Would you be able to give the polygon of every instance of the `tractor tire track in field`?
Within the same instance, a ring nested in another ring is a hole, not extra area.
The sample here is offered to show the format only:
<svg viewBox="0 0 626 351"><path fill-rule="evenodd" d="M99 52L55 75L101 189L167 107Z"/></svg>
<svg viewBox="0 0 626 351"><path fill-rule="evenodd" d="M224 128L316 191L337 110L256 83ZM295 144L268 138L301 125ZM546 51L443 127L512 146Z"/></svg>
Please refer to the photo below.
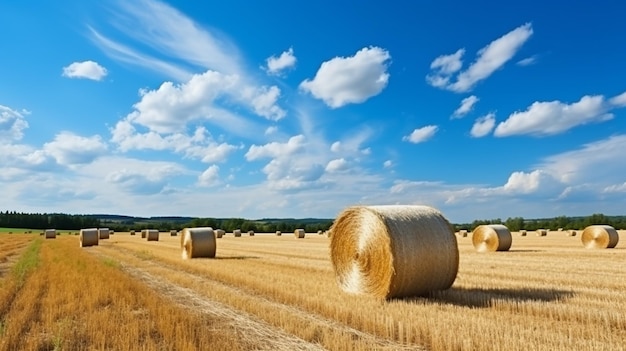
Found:
<svg viewBox="0 0 626 351"><path fill-rule="evenodd" d="M352 336L353 340L359 340L370 345L375 345L375 350L410 350L417 351L427 349L418 345L407 345L377 336L351 327L341 323L301 309L297 307L274 301L255 293L208 277L190 273L172 265L154 258L149 261L152 269L157 264L159 269L168 272L162 275L172 274L194 281L202 280L208 283L213 284L238 296L244 296L252 301L250 303L266 305L277 311L284 311L314 326L319 326ZM269 347L273 350L323 350L321 346L309 343L290 334L280 333L285 336L264 336L263 333L276 333L277 329L263 322L256 322L252 321L255 317L250 316L243 312L200 295L192 290L158 278L142 269L120 262L123 269L131 275L169 296L178 302L185 301L181 296L186 296L189 300L200 304L209 313L218 314L210 310L215 308L219 311L228 311L227 314L232 313L232 319L236 322L235 326L240 327L245 320L249 320L253 323L262 323L267 331L260 331L259 327L251 325L252 333L260 333L261 347L267 339L287 338L296 340L302 343L306 343L317 348L294 348L295 344L285 348ZM132 256L134 251L129 249L116 247L115 251L123 251Z"/></svg>

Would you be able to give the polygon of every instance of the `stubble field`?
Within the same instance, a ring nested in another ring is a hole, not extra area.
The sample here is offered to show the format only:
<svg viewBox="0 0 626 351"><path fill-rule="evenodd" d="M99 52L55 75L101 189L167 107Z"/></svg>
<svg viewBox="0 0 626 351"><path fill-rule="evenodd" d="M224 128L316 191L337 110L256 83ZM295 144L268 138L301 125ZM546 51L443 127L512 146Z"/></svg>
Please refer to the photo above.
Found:
<svg viewBox="0 0 626 351"><path fill-rule="evenodd" d="M208 349L237 350L626 350L626 235L620 231L620 242L615 249L591 250L583 248L579 236L569 237L559 232L551 232L545 237L537 237L531 232L524 238L513 232L513 244L509 252L476 253L471 242L471 233L466 237L457 236L460 255L459 273L452 288L426 297L385 301L343 293L337 286L329 257L329 238L309 233L304 239L295 239L293 235L260 234L236 238L230 233L217 241L217 258L181 260L180 238L161 233L158 241L147 241L138 234L116 233L94 247L80 248L77 235L63 235L47 240L38 235L0 234L0 350L161 350L195 350Z"/></svg>

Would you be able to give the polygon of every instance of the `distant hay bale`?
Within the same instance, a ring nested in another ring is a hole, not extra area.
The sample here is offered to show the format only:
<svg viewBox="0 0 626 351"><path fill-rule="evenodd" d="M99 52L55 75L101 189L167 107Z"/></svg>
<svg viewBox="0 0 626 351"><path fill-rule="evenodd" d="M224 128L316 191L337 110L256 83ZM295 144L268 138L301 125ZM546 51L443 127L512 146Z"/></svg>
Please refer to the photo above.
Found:
<svg viewBox="0 0 626 351"><path fill-rule="evenodd" d="M242 234L240 229L236 229L233 231L234 237L241 237Z"/></svg>
<svg viewBox="0 0 626 351"><path fill-rule="evenodd" d="M332 234L330 229L325 231L325 235L327 238L331 238Z"/></svg>
<svg viewBox="0 0 626 351"><path fill-rule="evenodd" d="M80 247L97 246L99 241L99 236L98 229L96 228L89 228L87 229L81 229L79 235Z"/></svg>
<svg viewBox="0 0 626 351"><path fill-rule="evenodd" d="M143 229L142 231L141 229L141 236L142 240L144 238L146 238L147 233L147 229Z"/></svg>
<svg viewBox="0 0 626 351"><path fill-rule="evenodd" d="M577 235L577 231L575 230L570 230L569 232L569 236L572 236L573 237Z"/></svg>
<svg viewBox="0 0 626 351"><path fill-rule="evenodd" d="M590 249L599 249L614 248L618 244L619 240L619 235L617 231L611 226L607 225L592 225L585 228L582 233L581 238L583 244L585 248Z"/></svg>
<svg viewBox="0 0 626 351"><path fill-rule="evenodd" d="M109 233L110 235L114 235L115 233L115 231L114 230L110 230Z"/></svg>
<svg viewBox="0 0 626 351"><path fill-rule="evenodd" d="M304 229L296 229L294 232L294 237L299 239L304 238L305 238L305 234L306 234Z"/></svg>
<svg viewBox="0 0 626 351"><path fill-rule="evenodd" d="M463 230L459 230L459 235L463 237L467 237L468 233L468 231L464 229Z"/></svg>
<svg viewBox="0 0 626 351"><path fill-rule="evenodd" d="M46 239L52 239L56 238L56 230L54 229L47 229L44 231L44 235Z"/></svg>
<svg viewBox="0 0 626 351"><path fill-rule="evenodd" d="M491 224L487 225L481 225L474 229L472 236L472 243L477 252L483 252L506 251L510 249L512 242L512 236L510 231L505 225L497 224Z"/></svg>
<svg viewBox="0 0 626 351"><path fill-rule="evenodd" d="M109 239L109 229L107 228L98 228L98 232L99 238L100 240L105 239Z"/></svg>
<svg viewBox="0 0 626 351"><path fill-rule="evenodd" d="M276 231L275 235L277 236L281 236L282 234L282 232L280 231Z"/></svg>
<svg viewBox="0 0 626 351"><path fill-rule="evenodd" d="M170 231L170 236L177 236L177 230L173 229L171 230Z"/></svg>
<svg viewBox="0 0 626 351"><path fill-rule="evenodd" d="M520 236L527 236L527 231L525 230L520 230L519 233Z"/></svg>
<svg viewBox="0 0 626 351"><path fill-rule="evenodd" d="M322 230L318 230L317 233L319 235L323 235L324 234Z"/></svg>
<svg viewBox="0 0 626 351"><path fill-rule="evenodd" d="M157 229L150 229L146 230L146 237L147 241L158 241L159 239L159 230Z"/></svg>
<svg viewBox="0 0 626 351"><path fill-rule="evenodd" d="M182 259L189 259L201 257L206 257L211 258L215 257L216 251L216 239L214 231L211 227L200 227L196 228L184 228L181 235L183 239L182 252Z"/></svg>
<svg viewBox="0 0 626 351"><path fill-rule="evenodd" d="M248 233L249 236L254 236L255 234L256 233L252 230L249 230Z"/></svg>
<svg viewBox="0 0 626 351"><path fill-rule="evenodd" d="M135 233L136 235L135 230L131 230L130 233L130 235L135 235Z"/></svg>
<svg viewBox="0 0 626 351"><path fill-rule="evenodd" d="M557 231L561 232L565 229L562 228L558 228Z"/></svg>
<svg viewBox="0 0 626 351"><path fill-rule="evenodd" d="M331 259L338 284L346 292L356 294L366 294L381 298L391 298L423 295L435 290L441 290L449 288L456 278L459 264L459 253L453 229L447 219L436 209L426 206L409 206L394 205L390 206L356 206L345 209L334 222L331 228L331 240L330 247Z"/></svg>
<svg viewBox="0 0 626 351"><path fill-rule="evenodd" d="M42 236L44 235L44 232L40 232L39 235Z"/></svg>
<svg viewBox="0 0 626 351"><path fill-rule="evenodd" d="M225 231L222 229L216 229L218 230L214 230L216 237L217 238L221 238L225 235Z"/></svg>
<svg viewBox="0 0 626 351"><path fill-rule="evenodd" d="M545 229L537 229L536 232L536 236L542 237L543 236L547 236L547 230Z"/></svg>

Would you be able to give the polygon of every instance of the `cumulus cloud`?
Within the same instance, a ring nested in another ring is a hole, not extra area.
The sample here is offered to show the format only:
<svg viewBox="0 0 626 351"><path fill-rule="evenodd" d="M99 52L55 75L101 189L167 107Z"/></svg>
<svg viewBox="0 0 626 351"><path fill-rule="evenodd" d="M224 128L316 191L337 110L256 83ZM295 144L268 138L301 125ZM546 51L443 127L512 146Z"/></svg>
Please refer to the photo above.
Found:
<svg viewBox="0 0 626 351"><path fill-rule="evenodd" d="M289 50L282 52L280 56L272 56L266 59L266 71L271 75L279 75L287 69L291 68L295 66L297 60L294 54L293 48L289 48Z"/></svg>
<svg viewBox="0 0 626 351"><path fill-rule="evenodd" d="M153 162L127 159L117 165L123 165L106 174L105 178L106 182L118 186L125 191L135 194L150 195L160 193L166 190L170 179L175 176L185 173L178 165L166 162Z"/></svg>
<svg viewBox="0 0 626 351"><path fill-rule="evenodd" d="M537 56L531 56L526 58L525 58L518 61L516 64L520 66L527 66L535 64L537 61Z"/></svg>
<svg viewBox="0 0 626 351"><path fill-rule="evenodd" d="M490 113L477 119L474 123L470 132L470 136L477 138L483 137L489 134L493 129L495 125L495 113Z"/></svg>
<svg viewBox="0 0 626 351"><path fill-rule="evenodd" d="M460 118L471 112L474 106L479 100L475 95L472 95L462 100L460 105L454 112L452 116L454 118Z"/></svg>
<svg viewBox="0 0 626 351"><path fill-rule="evenodd" d="M492 42L478 51L476 60L464 71L460 71L462 64L462 57L465 51L462 49L451 55L443 55L436 58L431 64L431 68L432 72L426 76L426 81L432 86L460 93L472 90L477 83L487 78L512 58L533 33L532 27L530 23L526 23L497 39ZM456 81L452 82L453 75L457 73Z"/></svg>
<svg viewBox="0 0 626 351"><path fill-rule="evenodd" d="M252 161L263 158L268 158L286 156L290 155L302 149L306 138L302 135L298 135L290 138L287 143L273 142L261 146L253 145L251 146L245 156L248 161Z"/></svg>
<svg viewBox="0 0 626 351"><path fill-rule="evenodd" d="M89 163L98 157L103 155L107 150L107 146L100 136L96 135L89 137L84 137L76 135L70 132L61 132L55 136L54 140L43 145L43 151L52 156L59 164L64 165L84 164Z"/></svg>
<svg viewBox="0 0 626 351"><path fill-rule="evenodd" d="M219 167L216 165L212 165L206 169L198 178L198 183L200 186L207 187L215 186L219 184Z"/></svg>
<svg viewBox="0 0 626 351"><path fill-rule="evenodd" d="M383 167L386 168L391 168L393 166L393 162L391 160L387 160L383 163Z"/></svg>
<svg viewBox="0 0 626 351"><path fill-rule="evenodd" d="M414 130L411 134L403 137L402 140L410 142L415 144L427 141L434 136L438 129L438 127L434 125L429 125Z"/></svg>
<svg viewBox="0 0 626 351"><path fill-rule="evenodd" d="M108 71L98 63L90 60L86 61L80 62L74 62L67 66L63 68L62 76L70 78L80 78L94 80L99 81L107 75Z"/></svg>
<svg viewBox="0 0 626 351"><path fill-rule="evenodd" d="M543 102L534 102L526 111L516 112L512 114L504 121L498 124L494 132L494 136L503 137L517 135L522 135L547 136L561 133L580 125L602 122L613 118L613 114L609 113L612 109L626 106L626 96L623 93L607 101L602 95L588 96L590 95L583 96L578 102L567 104L559 101Z"/></svg>
<svg viewBox="0 0 626 351"><path fill-rule="evenodd" d="M325 170L332 173L339 172L347 170L349 165L347 161L343 158L338 158L340 159L334 159L328 162L327 166L326 166Z"/></svg>
<svg viewBox="0 0 626 351"><path fill-rule="evenodd" d="M28 128L28 124L25 119L25 115L29 113L28 111L17 111L5 106L0 105L0 144L13 141L21 140L24 134L23 131Z"/></svg>
<svg viewBox="0 0 626 351"><path fill-rule="evenodd" d="M378 95L387 85L390 76L387 70L388 62L391 57L387 51L378 47L370 47L359 50L353 57L336 57L323 63L320 67L313 80L304 80L300 85L301 90L311 93L314 97L323 100L330 108L338 108L351 103L361 103L374 96Z"/></svg>

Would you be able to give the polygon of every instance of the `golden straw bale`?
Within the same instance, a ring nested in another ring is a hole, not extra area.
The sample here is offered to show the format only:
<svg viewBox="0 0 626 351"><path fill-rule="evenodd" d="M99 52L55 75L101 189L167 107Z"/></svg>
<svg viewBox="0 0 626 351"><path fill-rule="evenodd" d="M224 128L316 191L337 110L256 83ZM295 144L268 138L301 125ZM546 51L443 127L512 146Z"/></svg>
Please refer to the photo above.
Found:
<svg viewBox="0 0 626 351"><path fill-rule="evenodd" d="M130 235L135 235L135 230L131 230L130 233Z"/></svg>
<svg viewBox="0 0 626 351"><path fill-rule="evenodd" d="M256 233L252 230L249 230L248 233L249 236L254 236L255 234Z"/></svg>
<svg viewBox="0 0 626 351"><path fill-rule="evenodd" d="M463 230L459 230L459 235L463 237L467 237L468 233L468 231L464 229Z"/></svg>
<svg viewBox="0 0 626 351"><path fill-rule="evenodd" d="M173 229L171 230L170 231L170 236L177 236L177 230Z"/></svg>
<svg viewBox="0 0 626 351"><path fill-rule="evenodd" d="M282 232L280 231L276 231L275 235L277 236L281 236L282 234Z"/></svg>
<svg viewBox="0 0 626 351"><path fill-rule="evenodd" d="M225 231L222 229L218 229L214 231L216 236L216 238L221 238L225 235Z"/></svg>
<svg viewBox="0 0 626 351"><path fill-rule="evenodd" d="M472 236L472 243L477 252L509 251L512 243L512 234L506 226L499 224L490 224L488 225L481 225L474 229Z"/></svg>
<svg viewBox="0 0 626 351"><path fill-rule="evenodd" d="M583 244L585 248L592 249L599 249L614 248L618 244L619 240L619 235L617 231L611 226L607 225L592 225L585 228L582 233L581 238Z"/></svg>
<svg viewBox="0 0 626 351"><path fill-rule="evenodd" d="M345 209L334 222L331 228L330 245L331 259L338 284L346 292L356 294L366 294L381 298L391 298L423 295L435 290L441 290L449 288L456 278L459 264L459 253L453 229L447 219L436 209L426 206L413 206L391 205L389 206L356 206Z"/></svg>
<svg viewBox="0 0 626 351"><path fill-rule="evenodd" d="M108 228L99 228L98 231L99 239L109 239L109 235L110 233Z"/></svg>
<svg viewBox="0 0 626 351"><path fill-rule="evenodd" d="M527 231L525 230L520 230L519 233L520 236L527 236Z"/></svg>
<svg viewBox="0 0 626 351"><path fill-rule="evenodd" d="M146 237L147 241L158 241L159 239L159 230L157 229L150 229L146 230Z"/></svg>
<svg viewBox="0 0 626 351"><path fill-rule="evenodd" d="M296 238L300 238L298 239L305 238L305 234L306 234L304 229L296 229L294 232L295 239Z"/></svg>
<svg viewBox="0 0 626 351"><path fill-rule="evenodd" d="M142 240L144 238L146 238L147 233L147 229L143 229L142 231L141 229L141 236Z"/></svg>
<svg viewBox="0 0 626 351"><path fill-rule="evenodd" d="M240 229L235 229L233 232L234 236L237 237L241 237L242 234Z"/></svg>
<svg viewBox="0 0 626 351"><path fill-rule="evenodd" d="M322 230L318 230L317 233L319 235L323 235L324 234Z"/></svg>
<svg viewBox="0 0 626 351"><path fill-rule="evenodd" d="M577 231L575 230L570 230L569 232L569 236L575 236L577 235Z"/></svg>
<svg viewBox="0 0 626 351"><path fill-rule="evenodd" d="M89 228L87 229L81 229L79 235L80 247L97 246L99 241L99 236L98 229L96 228Z"/></svg>
<svg viewBox="0 0 626 351"><path fill-rule="evenodd" d="M545 229L537 229L536 232L536 236L547 236L547 230Z"/></svg>
<svg viewBox="0 0 626 351"><path fill-rule="evenodd" d="M216 239L214 231L211 227L198 227L196 228L184 228L181 235L183 239L182 256L183 259L189 259L203 257L213 258L216 254Z"/></svg>
<svg viewBox="0 0 626 351"><path fill-rule="evenodd" d="M52 239L56 238L56 230L54 229L47 229L44 231L44 235L46 239Z"/></svg>

